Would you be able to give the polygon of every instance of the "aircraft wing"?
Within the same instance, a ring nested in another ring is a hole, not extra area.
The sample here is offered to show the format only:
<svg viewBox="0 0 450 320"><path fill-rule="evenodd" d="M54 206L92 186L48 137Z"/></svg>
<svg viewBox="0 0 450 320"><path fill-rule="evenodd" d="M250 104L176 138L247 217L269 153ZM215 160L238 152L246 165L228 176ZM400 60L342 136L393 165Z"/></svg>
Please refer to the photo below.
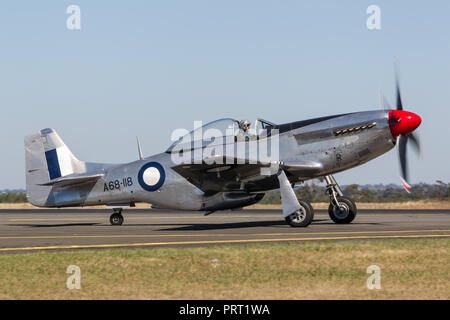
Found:
<svg viewBox="0 0 450 320"><path fill-rule="evenodd" d="M223 191L242 191L244 186L248 188L247 182L255 180L263 180L269 176L261 176L261 168L270 168L270 162L250 161L246 159L222 156L212 156L214 157L205 158L198 162L182 163L171 168L190 182L206 193L213 193Z"/></svg>
<svg viewBox="0 0 450 320"><path fill-rule="evenodd" d="M185 163L172 167L172 169L188 180L191 183L206 193L212 193L224 191L240 191L255 192L278 188L279 186L277 175L279 167L286 170L298 170L303 172L314 171L317 169L318 165L314 163L289 164L285 166L281 163L256 161L252 161L245 159L221 156L216 156L205 159L201 162L195 163L196 162Z"/></svg>
<svg viewBox="0 0 450 320"><path fill-rule="evenodd" d="M76 176L62 177L50 180L49 182L43 183L39 185L46 186L52 186L63 187L89 183L94 183L104 175L102 174L95 174L91 175L86 175Z"/></svg>

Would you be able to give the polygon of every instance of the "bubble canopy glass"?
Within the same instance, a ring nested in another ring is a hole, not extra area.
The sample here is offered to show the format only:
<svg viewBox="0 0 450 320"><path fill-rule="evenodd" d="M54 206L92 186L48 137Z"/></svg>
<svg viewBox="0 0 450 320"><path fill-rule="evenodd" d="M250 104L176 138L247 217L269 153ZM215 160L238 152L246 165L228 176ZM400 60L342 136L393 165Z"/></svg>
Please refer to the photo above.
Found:
<svg viewBox="0 0 450 320"><path fill-rule="evenodd" d="M230 118L224 118L217 120L213 121L193 130L189 133L181 137L177 140L168 148L166 152L170 152L177 146L182 147L180 146L187 143L190 144L195 141L206 139L210 143L211 141L211 137L216 137L222 135L223 138L230 135L234 136L239 128L239 123L237 120ZM222 141L225 142L225 139Z"/></svg>

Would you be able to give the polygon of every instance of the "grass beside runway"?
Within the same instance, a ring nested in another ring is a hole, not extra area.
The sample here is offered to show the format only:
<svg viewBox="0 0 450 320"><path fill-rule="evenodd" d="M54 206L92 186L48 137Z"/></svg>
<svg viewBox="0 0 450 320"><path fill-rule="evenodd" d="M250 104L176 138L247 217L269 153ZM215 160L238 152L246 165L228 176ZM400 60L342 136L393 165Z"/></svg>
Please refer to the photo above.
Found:
<svg viewBox="0 0 450 320"><path fill-rule="evenodd" d="M450 299L450 239L410 239L399 240L305 243L259 244L186 248L121 249L44 252L0 255L0 299L7 299ZM67 275L66 270L69 265L77 265L81 270L81 290L70 290L66 288ZM381 290L368 290L365 283L370 275L366 271L371 264L381 267Z"/></svg>

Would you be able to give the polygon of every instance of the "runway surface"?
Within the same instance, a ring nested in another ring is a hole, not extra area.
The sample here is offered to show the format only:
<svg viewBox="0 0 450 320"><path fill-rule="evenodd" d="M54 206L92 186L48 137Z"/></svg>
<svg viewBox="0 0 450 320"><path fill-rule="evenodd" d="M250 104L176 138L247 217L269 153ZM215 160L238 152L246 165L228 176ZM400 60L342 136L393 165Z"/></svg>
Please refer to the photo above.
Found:
<svg viewBox="0 0 450 320"><path fill-rule="evenodd" d="M172 247L239 244L255 243L360 240L391 239L439 238L450 238L450 210L360 210L353 223L346 225L337 225L330 220L326 210L316 210L313 223L308 228L292 228L284 222L280 210L268 210L250 209L246 210L217 212L209 216L204 216L202 212L184 212L159 209L135 209L122 211L125 219L123 226L110 226L109 219L112 210L102 209L22 209L10 210L0 210L0 253L49 250L119 248L142 247Z"/></svg>

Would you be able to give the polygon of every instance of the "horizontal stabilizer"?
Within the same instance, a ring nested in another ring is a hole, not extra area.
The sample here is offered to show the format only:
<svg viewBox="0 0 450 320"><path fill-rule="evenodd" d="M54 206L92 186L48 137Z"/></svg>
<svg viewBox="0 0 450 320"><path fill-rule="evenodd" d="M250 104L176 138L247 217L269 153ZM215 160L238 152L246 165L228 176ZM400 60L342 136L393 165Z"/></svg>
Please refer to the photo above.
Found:
<svg viewBox="0 0 450 320"><path fill-rule="evenodd" d="M52 186L63 187L81 184L90 183L94 183L104 175L102 174L95 174L93 175L74 176L70 177L62 177L50 180L51 181L44 183L38 185L45 186Z"/></svg>

